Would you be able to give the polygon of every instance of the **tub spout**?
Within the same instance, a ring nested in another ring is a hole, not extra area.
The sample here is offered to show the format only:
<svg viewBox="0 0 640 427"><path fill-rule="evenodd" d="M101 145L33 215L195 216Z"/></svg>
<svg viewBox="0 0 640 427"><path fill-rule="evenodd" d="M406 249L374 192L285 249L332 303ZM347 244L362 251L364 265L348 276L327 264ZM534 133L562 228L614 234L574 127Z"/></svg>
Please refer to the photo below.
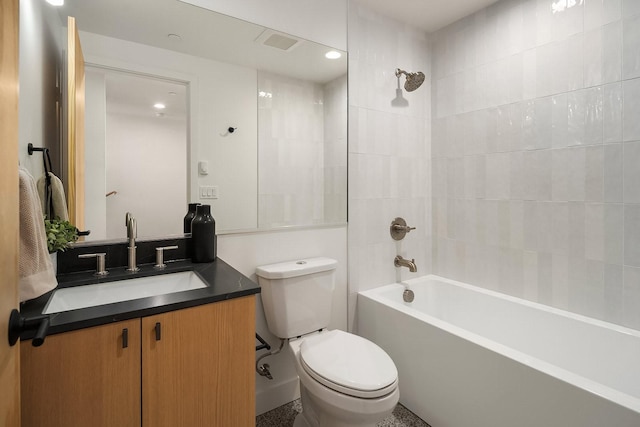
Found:
<svg viewBox="0 0 640 427"><path fill-rule="evenodd" d="M417 267L415 263L415 259L408 260L399 255L397 255L394 260L394 265L397 267L408 267L410 272L417 272Z"/></svg>

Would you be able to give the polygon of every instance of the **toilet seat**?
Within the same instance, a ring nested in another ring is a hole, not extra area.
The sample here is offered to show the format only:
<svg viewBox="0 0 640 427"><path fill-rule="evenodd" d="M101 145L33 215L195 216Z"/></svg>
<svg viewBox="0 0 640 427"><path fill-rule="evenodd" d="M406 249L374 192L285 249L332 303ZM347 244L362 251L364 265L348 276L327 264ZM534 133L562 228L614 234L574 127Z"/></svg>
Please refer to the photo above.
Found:
<svg viewBox="0 0 640 427"><path fill-rule="evenodd" d="M332 330L305 337L300 345L300 358L303 369L316 381L331 389L350 396L362 398L376 398L389 394L397 387L398 375L395 365L389 356L378 346L370 341L358 336L338 330Z"/></svg>

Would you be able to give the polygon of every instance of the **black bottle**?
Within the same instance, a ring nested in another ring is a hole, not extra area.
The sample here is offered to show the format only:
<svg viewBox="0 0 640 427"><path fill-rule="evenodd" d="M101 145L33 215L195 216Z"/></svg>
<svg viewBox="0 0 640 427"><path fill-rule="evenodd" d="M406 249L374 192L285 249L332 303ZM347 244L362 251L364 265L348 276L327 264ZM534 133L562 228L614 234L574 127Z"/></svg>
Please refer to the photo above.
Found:
<svg viewBox="0 0 640 427"><path fill-rule="evenodd" d="M191 233L191 223L196 214L196 207L201 204L199 203L189 203L188 206L188 211L183 220L184 233Z"/></svg>
<svg viewBox="0 0 640 427"><path fill-rule="evenodd" d="M196 208L196 214L191 223L191 230L193 250L192 255L192 261L197 263L214 261L216 257L215 221L211 214L210 205L198 205Z"/></svg>

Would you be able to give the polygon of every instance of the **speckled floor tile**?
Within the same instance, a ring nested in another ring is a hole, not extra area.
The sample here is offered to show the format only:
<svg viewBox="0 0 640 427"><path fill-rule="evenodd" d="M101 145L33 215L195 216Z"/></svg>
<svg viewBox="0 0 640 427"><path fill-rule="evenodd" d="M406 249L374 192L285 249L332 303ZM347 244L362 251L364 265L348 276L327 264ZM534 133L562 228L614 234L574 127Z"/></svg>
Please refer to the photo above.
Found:
<svg viewBox="0 0 640 427"><path fill-rule="evenodd" d="M289 427L293 426L295 416L303 410L299 399L256 417L256 427ZM398 404L391 415L379 423L377 427L430 427L427 423L400 404Z"/></svg>

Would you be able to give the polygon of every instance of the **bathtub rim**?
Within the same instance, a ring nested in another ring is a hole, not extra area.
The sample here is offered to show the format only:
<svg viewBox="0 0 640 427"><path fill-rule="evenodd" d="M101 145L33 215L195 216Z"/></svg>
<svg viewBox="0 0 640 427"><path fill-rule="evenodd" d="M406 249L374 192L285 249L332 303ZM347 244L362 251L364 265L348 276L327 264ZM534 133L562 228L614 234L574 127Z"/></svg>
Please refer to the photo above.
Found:
<svg viewBox="0 0 640 427"><path fill-rule="evenodd" d="M631 335L640 339L640 331L542 304L432 274L403 281L380 286L372 289L358 292L358 298L361 296L391 307L419 320L429 323L436 327L487 349L495 352L557 379L580 388L588 392L640 414L640 399L575 373L492 340L421 311L402 301L396 301L383 297L381 293L398 288L398 296L405 288L431 280L443 282L469 290L512 302L572 319L613 330L620 333Z"/></svg>

